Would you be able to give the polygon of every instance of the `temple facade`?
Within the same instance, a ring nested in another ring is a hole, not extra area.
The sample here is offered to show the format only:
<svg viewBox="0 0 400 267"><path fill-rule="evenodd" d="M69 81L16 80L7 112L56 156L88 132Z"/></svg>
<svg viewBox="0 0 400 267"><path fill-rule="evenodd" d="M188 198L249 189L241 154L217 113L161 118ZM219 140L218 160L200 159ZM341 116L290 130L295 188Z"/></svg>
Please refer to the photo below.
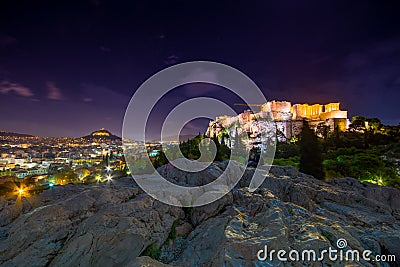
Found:
<svg viewBox="0 0 400 267"><path fill-rule="evenodd" d="M300 134L305 120L307 121L311 128L316 129L320 126L325 126L330 131L334 131L337 127L340 131L344 131L348 128L349 122L347 115L347 111L340 110L340 103L316 104L293 104L287 101L270 101L260 106L260 111L255 113L250 110L247 110L240 114L234 117L228 116L218 116L215 120L210 122L206 133L210 136L219 135L225 129L234 124L239 125L251 136L258 136L263 119L272 116L276 126L278 140L283 141Z"/></svg>

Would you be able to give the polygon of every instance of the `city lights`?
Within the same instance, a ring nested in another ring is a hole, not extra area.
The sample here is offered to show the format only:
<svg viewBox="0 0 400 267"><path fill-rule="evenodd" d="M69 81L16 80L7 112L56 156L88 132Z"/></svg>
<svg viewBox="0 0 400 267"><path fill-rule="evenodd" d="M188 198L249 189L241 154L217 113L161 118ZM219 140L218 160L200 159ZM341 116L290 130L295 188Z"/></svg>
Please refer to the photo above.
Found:
<svg viewBox="0 0 400 267"><path fill-rule="evenodd" d="M26 191L23 187L22 184L20 187L16 187L15 195L16 194L20 196L24 195Z"/></svg>
<svg viewBox="0 0 400 267"><path fill-rule="evenodd" d="M73 184L75 185L84 183L87 184L111 181L128 175L123 150L121 138L102 129L83 137L48 137L29 136L21 135L17 133L7 132L0 133L0 180L3 179L7 184L7 180L18 181L17 186L5 187L4 191L15 195L27 195L28 191L27 186L20 190L19 183L23 184L27 181L35 192L53 188L56 184L59 186ZM136 148L136 143L132 143L132 149ZM101 132L106 132L110 134L101 135Z"/></svg>

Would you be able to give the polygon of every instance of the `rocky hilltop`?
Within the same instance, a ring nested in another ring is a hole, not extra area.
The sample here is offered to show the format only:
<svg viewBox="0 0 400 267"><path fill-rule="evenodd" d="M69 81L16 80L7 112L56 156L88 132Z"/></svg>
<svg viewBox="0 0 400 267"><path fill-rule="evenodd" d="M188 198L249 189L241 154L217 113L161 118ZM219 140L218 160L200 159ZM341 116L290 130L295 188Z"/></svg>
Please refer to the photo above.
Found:
<svg viewBox="0 0 400 267"><path fill-rule="evenodd" d="M338 238L348 241L345 249L370 250L375 254L394 254L398 263L400 259L400 192L395 189L361 182L352 178L332 179L327 183L298 172L294 168L273 166L261 187L251 194L247 188L254 170L249 168L234 190L218 201L198 208L181 208L166 205L155 200L140 190L131 179L125 178L107 184L57 187L32 197L0 198L0 266L345 266L396 266L396 262L388 263L372 261L349 262L329 261L301 262L259 261L256 253L266 245L271 249L321 250L330 247L336 248ZM176 169L165 171L163 166L158 170L168 179L181 183L212 180L225 170L226 163L219 163L192 177Z"/></svg>

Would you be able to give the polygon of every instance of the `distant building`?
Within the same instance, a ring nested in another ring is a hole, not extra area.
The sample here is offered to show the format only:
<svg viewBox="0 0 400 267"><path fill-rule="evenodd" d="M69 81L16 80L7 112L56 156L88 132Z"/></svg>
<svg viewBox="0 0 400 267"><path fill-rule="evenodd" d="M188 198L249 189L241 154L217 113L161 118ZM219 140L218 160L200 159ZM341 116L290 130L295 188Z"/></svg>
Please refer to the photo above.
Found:
<svg viewBox="0 0 400 267"><path fill-rule="evenodd" d="M121 138L104 129L105 128L100 128L102 129L93 132L86 136L82 137L82 138L87 140L88 141L109 140L120 141L121 139Z"/></svg>
<svg viewBox="0 0 400 267"><path fill-rule="evenodd" d="M340 103L318 104L308 105L310 104L292 104L287 101L271 101L261 105L260 111L257 113L247 110L235 117L227 116L218 116L215 120L210 122L207 131L207 135L211 136L218 135L226 126L236 123L242 127L251 136L257 136L258 132L263 128L259 121L260 118L267 118L270 113L276 125L278 140L283 141L289 139L294 136L300 134L305 120L309 123L310 127L315 129L319 126L326 126L330 132L337 128L341 131L345 131L350 123L347 117L347 111L340 110Z"/></svg>
<svg viewBox="0 0 400 267"><path fill-rule="evenodd" d="M20 179L24 178L28 176L41 175L48 174L48 169L42 168L31 168L29 169L16 169L10 170L7 174L7 175L14 176Z"/></svg>
<svg viewBox="0 0 400 267"><path fill-rule="evenodd" d="M103 128L100 129L100 130L92 132L91 135L91 136L96 137L104 137L104 136L108 137L112 135L111 133Z"/></svg>

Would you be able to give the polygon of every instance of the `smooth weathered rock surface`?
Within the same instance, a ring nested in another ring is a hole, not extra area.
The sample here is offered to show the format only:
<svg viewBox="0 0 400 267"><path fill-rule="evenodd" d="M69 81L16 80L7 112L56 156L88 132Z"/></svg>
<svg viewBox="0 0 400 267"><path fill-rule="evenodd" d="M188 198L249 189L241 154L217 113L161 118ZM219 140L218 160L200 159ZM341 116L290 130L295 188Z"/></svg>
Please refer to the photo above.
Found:
<svg viewBox="0 0 400 267"><path fill-rule="evenodd" d="M122 179L111 184L57 187L30 198L0 198L0 266L344 266L344 262L324 260L313 262L281 262L277 260L261 262L257 258L257 251L267 245L269 249L302 250L309 249L322 250L331 247L336 249L336 241L340 238L347 239L347 249L371 250L374 254L394 254L400 261L400 192L394 189L361 182L352 178L331 179L327 183L298 172L294 168L272 166L262 186L254 192L249 192L248 188L254 169L248 168L234 190L217 201L202 207L182 208L165 205L144 194L130 179ZM191 175L172 169L159 169L168 179L180 184L201 185L214 180L224 171L227 163L218 163L203 172ZM142 255L150 245L159 250L163 263ZM391 266L387 263L362 261L358 262L347 262L352 266Z"/></svg>
<svg viewBox="0 0 400 267"><path fill-rule="evenodd" d="M32 198L35 204L30 207L28 212L22 214L10 224L3 226L3 231L0 243L0 262L2 266L98 266L121 266L133 261L149 244L156 243L159 247L167 238L174 221L183 216L182 209L165 205L144 194L139 194L138 188L119 186L101 185L103 186L70 186L58 187ZM9 209L11 204L3 208Z"/></svg>

